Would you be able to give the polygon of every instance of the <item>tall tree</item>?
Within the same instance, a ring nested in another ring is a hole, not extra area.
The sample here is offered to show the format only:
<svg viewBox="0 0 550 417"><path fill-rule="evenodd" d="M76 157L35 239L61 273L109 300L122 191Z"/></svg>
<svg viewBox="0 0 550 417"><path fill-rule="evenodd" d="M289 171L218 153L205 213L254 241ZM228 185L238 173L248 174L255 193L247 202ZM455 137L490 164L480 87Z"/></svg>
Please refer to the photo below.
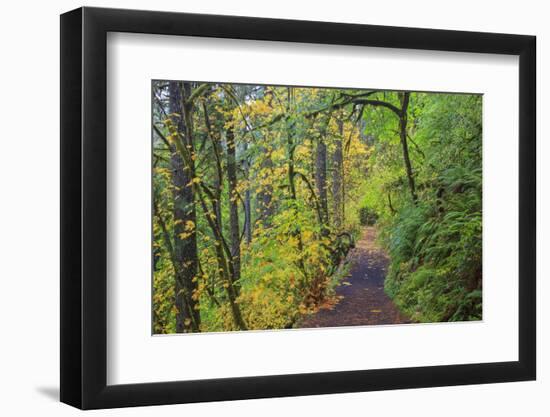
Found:
<svg viewBox="0 0 550 417"><path fill-rule="evenodd" d="M198 262L196 232L196 218L193 188L189 185L192 181L194 170L192 159L185 161L173 144L171 150L170 162L172 171L173 199L173 212L174 226L173 230L174 254L176 265L175 293L176 319L176 332L181 333L191 331L196 332L200 330L200 313L197 308L197 303L193 296L193 292L196 288L196 279L198 268ZM175 140L185 140L187 146L190 146L184 119L182 85L178 82L169 82L169 112L174 130Z"/></svg>
<svg viewBox="0 0 550 417"><path fill-rule="evenodd" d="M328 225L328 208L327 185L327 180L326 176L327 168L327 148L324 137L320 135L316 148L316 163L315 180L317 191L321 205L322 213L323 226Z"/></svg>
<svg viewBox="0 0 550 417"><path fill-rule="evenodd" d="M408 111L410 96L410 92L399 92L397 93L400 104L399 108L388 101L373 99L368 99L360 98L349 101L358 104L377 106L391 110L398 118L399 126L399 135L402 148L403 162L404 162L409 189L413 202L416 203L418 199L416 192L414 176L410 157L408 147L407 133Z"/></svg>
<svg viewBox="0 0 550 417"><path fill-rule="evenodd" d="M244 224L244 232L247 244L250 244L252 240L253 223L252 222L252 208L250 180L250 163L248 157L246 154L242 161L243 170L246 183L246 188L244 194L244 213L245 217ZM248 148L248 143L245 143L245 155Z"/></svg>
<svg viewBox="0 0 550 417"><path fill-rule="evenodd" d="M217 189L214 193L201 178L196 177L194 170L189 185L197 192L199 201L215 241L214 245L219 274L226 290L234 322L237 328L243 330L247 330L237 299L239 294L237 281L240 274L240 252L237 257L232 256L235 252L232 239L229 246L224 236L223 225L220 200L223 176L222 156L218 153L220 148L216 143L212 130L206 106L203 106L207 135L211 140L215 157L215 182ZM205 83L192 92L189 84L183 84L188 88L184 88L185 98L183 107L187 141L181 152L187 155L193 167L196 156L194 149L194 134L192 122L193 118L192 112L197 99L200 95L208 90L209 86ZM231 157L227 156L226 161L229 179L229 167ZM236 171L235 177L228 181L236 187ZM232 228L234 219L231 213L230 223ZM211 205L212 209L208 208L207 198ZM238 211L237 213L237 236L238 234ZM235 191L230 195L237 195ZM233 140L233 153L235 147ZM233 231L231 228L231 236Z"/></svg>
<svg viewBox="0 0 550 417"><path fill-rule="evenodd" d="M233 282L238 294L241 266L240 243L239 211L238 209L240 197L237 188L237 176L236 147L233 127L229 128L226 133L226 149L227 167L228 189L229 215L230 237L231 260L234 272L233 277Z"/></svg>
<svg viewBox="0 0 550 417"><path fill-rule="evenodd" d="M399 127L400 139L405 167L410 191L412 199L416 204L417 197L413 172L409 153L407 137L407 131L408 113L407 115L410 97L410 92L400 92L399 95L401 106L399 114Z"/></svg>
<svg viewBox="0 0 550 417"><path fill-rule="evenodd" d="M264 228L269 225L271 216L273 215L275 210L273 198L273 191L272 181L267 181L272 174L274 166L271 156L271 149L265 145L264 140L257 140L258 151L259 150L258 154L260 161L260 169L256 180L261 184L260 189L256 196L256 204L258 212L258 219ZM273 103L274 97L274 92L272 89L261 87L260 92L265 92L265 102L268 109L272 112L274 109Z"/></svg>
<svg viewBox="0 0 550 417"><path fill-rule="evenodd" d="M260 171L257 177L258 180L261 184L260 190L256 196L256 204L258 212L258 220L264 228L269 226L271 218L275 210L273 199L273 189L272 182L268 180L272 172L274 167L270 152L267 147L260 145L259 151L261 156Z"/></svg>
<svg viewBox="0 0 550 417"><path fill-rule="evenodd" d="M332 114L330 109L324 120L322 120L319 130L315 152L315 182L322 215L322 221L321 230L323 235L327 236L328 232L329 218L327 183L327 135Z"/></svg>
<svg viewBox="0 0 550 417"><path fill-rule="evenodd" d="M342 227L344 219L344 214L343 181L343 146L342 146L344 130L344 123L341 116L336 119L338 133L334 140L335 148L332 157L333 172L332 179L332 184L334 212L334 220L335 226L338 230Z"/></svg>

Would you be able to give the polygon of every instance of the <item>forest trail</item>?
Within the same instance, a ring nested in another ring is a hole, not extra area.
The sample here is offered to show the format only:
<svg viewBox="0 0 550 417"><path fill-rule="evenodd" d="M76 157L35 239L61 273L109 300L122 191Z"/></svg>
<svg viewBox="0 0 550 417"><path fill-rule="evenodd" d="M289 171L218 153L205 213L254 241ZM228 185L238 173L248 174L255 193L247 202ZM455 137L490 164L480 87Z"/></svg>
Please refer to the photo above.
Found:
<svg viewBox="0 0 550 417"><path fill-rule="evenodd" d="M375 227L364 227L361 238L356 242L356 246L348 255L348 260L351 264L349 276L342 281L336 288L336 296L341 297L339 302L330 308L324 308L300 321L296 327L301 328L331 327L344 326L394 324L409 323L412 322L401 313L384 291L384 282L388 265L388 258L384 250L379 247L376 242L377 231Z"/></svg>

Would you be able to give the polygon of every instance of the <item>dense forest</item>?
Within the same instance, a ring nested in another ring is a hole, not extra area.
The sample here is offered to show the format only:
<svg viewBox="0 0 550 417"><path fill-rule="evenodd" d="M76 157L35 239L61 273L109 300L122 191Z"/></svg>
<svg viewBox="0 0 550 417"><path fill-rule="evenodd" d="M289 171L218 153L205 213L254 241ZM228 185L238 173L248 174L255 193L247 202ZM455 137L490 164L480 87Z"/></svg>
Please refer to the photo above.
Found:
<svg viewBox="0 0 550 417"><path fill-rule="evenodd" d="M384 316L384 307L369 305L383 296L404 321L389 318L390 322L426 322L480 320L482 312L482 99L480 95L187 82L155 80L152 84L153 197L153 334L309 327L308 320L325 310L333 313L327 325L343 325L345 312L337 307L351 300L345 311L353 311L355 324L378 324L371 316ZM380 277L380 294L365 298L352 292L368 293L369 287L361 287L375 268ZM373 265L375 253L384 258L380 266ZM360 321L362 310L371 315Z"/></svg>

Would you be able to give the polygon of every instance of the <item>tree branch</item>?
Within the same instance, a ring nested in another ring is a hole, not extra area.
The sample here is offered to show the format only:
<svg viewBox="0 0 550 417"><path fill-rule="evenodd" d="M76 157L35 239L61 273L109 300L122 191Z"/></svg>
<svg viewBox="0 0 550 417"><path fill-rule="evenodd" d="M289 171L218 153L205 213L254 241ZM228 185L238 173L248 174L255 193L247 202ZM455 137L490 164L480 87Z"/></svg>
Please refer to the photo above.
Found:
<svg viewBox="0 0 550 417"><path fill-rule="evenodd" d="M185 100L185 104L190 105L188 104L193 104L194 100L197 98L212 86L208 83L202 83L198 88L194 89L191 95Z"/></svg>
<svg viewBox="0 0 550 417"><path fill-rule="evenodd" d="M353 103L358 104L365 104L384 107L390 110L396 114L397 116L401 116L401 110L395 106L390 103L380 100L361 99L353 101Z"/></svg>
<svg viewBox="0 0 550 417"><path fill-rule="evenodd" d="M307 178L302 172L298 171L294 171L294 176L298 176L304 181L308 188L314 201L316 210L317 211L318 219L321 225L323 225L323 219L321 207L317 196L313 187L310 182Z"/></svg>
<svg viewBox="0 0 550 417"><path fill-rule="evenodd" d="M167 146L170 149L172 149L172 147L170 143L167 139L162 133L158 127L154 124L153 123L153 128L155 132Z"/></svg>

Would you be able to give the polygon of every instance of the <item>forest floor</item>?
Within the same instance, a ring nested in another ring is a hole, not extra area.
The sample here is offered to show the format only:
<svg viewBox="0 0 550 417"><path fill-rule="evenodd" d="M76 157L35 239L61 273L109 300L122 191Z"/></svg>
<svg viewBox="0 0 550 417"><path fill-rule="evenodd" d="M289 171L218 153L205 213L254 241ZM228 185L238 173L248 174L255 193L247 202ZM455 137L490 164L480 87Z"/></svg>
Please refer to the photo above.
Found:
<svg viewBox="0 0 550 417"><path fill-rule="evenodd" d="M375 227L365 227L360 238L356 243L356 247L349 252L347 260L350 264L350 274L335 288L337 302L311 315L305 317L294 327L303 328L392 324L411 323L410 319L403 315L384 291L384 282L388 265L388 258L385 252L376 242L377 231Z"/></svg>

